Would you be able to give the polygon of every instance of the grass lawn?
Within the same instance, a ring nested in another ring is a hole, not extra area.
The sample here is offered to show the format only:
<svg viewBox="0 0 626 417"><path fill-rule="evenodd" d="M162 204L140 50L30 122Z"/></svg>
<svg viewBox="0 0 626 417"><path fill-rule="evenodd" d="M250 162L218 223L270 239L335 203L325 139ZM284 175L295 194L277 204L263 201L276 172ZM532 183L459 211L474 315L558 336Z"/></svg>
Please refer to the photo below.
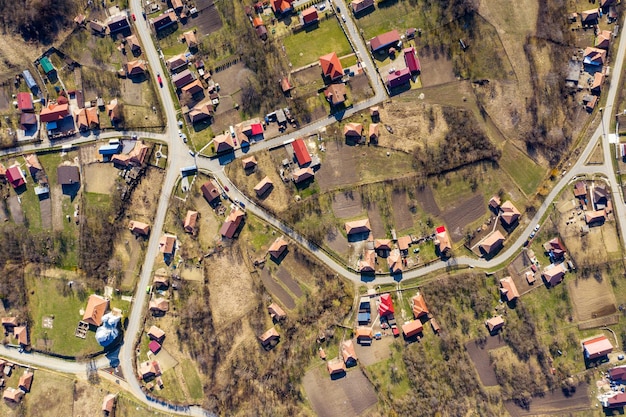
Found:
<svg viewBox="0 0 626 417"><path fill-rule="evenodd" d="M538 165L515 147L515 146L508 142L503 149L500 165L513 179L520 188L528 195L534 193L546 173L546 169Z"/></svg>
<svg viewBox="0 0 626 417"><path fill-rule="evenodd" d="M201 400L204 394L203 391L202 383L199 376L195 366L192 360L187 359L181 362L182 370L185 377L186 385L190 395L191 399L196 400Z"/></svg>
<svg viewBox="0 0 626 417"><path fill-rule="evenodd" d="M29 230L36 231L40 231L42 227L40 207L39 199L34 190L36 184L32 181L32 177L28 176L27 190L20 195L21 205L28 223Z"/></svg>
<svg viewBox="0 0 626 417"><path fill-rule="evenodd" d="M185 395L183 391L177 378L175 368L173 368L163 373L162 376L164 387L162 390L158 391L158 396L163 398L169 400L182 403L186 401Z"/></svg>
<svg viewBox="0 0 626 417"><path fill-rule="evenodd" d="M87 299L81 299L75 291L71 291L67 297L59 291L64 285L60 279L26 276L26 283L28 290L28 297L29 309L33 323L31 331L31 343L35 346L44 348L38 341L46 342L47 349L53 352L66 355L79 355L99 351L101 348L95 339L93 332L88 332L86 339L81 339L74 336L74 332L78 323L82 318L79 311L85 308ZM43 328L42 320L44 316L54 316L53 329Z"/></svg>
<svg viewBox="0 0 626 417"><path fill-rule="evenodd" d="M366 15L356 19L357 25L363 32L364 38L368 40L373 37L389 31L395 29L402 33L406 28L429 28L436 22L440 21L436 6L427 16L422 6L414 7L407 2L399 2L392 2L384 7L377 6L376 10Z"/></svg>
<svg viewBox="0 0 626 417"><path fill-rule="evenodd" d="M357 59L356 55L351 55L341 59L340 60L343 68L346 68L357 64Z"/></svg>
<svg viewBox="0 0 626 417"><path fill-rule="evenodd" d="M320 56L333 52L339 56L343 56L352 52L348 41L340 27L338 22L334 19L328 19L321 22L317 28L310 31L303 31L286 37L282 39L289 61L294 69L317 61Z"/></svg>
<svg viewBox="0 0 626 417"><path fill-rule="evenodd" d="M263 246L269 245L271 241L277 237L272 235L272 229L264 223L254 216L249 216L246 220L246 227L252 236L249 242L253 247L255 251L259 251Z"/></svg>
<svg viewBox="0 0 626 417"><path fill-rule="evenodd" d="M173 414L158 412L139 403L134 398L130 398L123 392L118 396L115 411L115 417L162 417L173 416Z"/></svg>

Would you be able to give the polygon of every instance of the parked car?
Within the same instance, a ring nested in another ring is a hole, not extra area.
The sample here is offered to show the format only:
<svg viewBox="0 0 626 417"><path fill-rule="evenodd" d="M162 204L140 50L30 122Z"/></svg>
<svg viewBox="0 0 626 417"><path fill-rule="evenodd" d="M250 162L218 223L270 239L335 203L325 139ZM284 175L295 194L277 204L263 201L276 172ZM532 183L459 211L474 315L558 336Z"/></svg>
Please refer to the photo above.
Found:
<svg viewBox="0 0 626 417"><path fill-rule="evenodd" d="M540 229L540 225L538 224L537 224L534 229L535 233L536 232Z"/></svg>
<svg viewBox="0 0 626 417"><path fill-rule="evenodd" d="M157 77L159 85L162 89L163 86L163 83L160 73L157 73Z"/></svg>
<svg viewBox="0 0 626 417"><path fill-rule="evenodd" d="M229 190L228 186L224 186L224 189L227 193Z"/></svg>
<svg viewBox="0 0 626 417"><path fill-rule="evenodd" d="M135 20L136 22L136 17L134 13L132 14L131 15L131 16L134 22Z"/></svg>
<svg viewBox="0 0 626 417"><path fill-rule="evenodd" d="M399 337L399 331L397 327L398 326L393 325L391 328L392 332L394 336L395 337Z"/></svg>
<svg viewBox="0 0 626 417"><path fill-rule="evenodd" d="M343 22L346 22L346 18L344 14L342 14L341 17Z"/></svg>

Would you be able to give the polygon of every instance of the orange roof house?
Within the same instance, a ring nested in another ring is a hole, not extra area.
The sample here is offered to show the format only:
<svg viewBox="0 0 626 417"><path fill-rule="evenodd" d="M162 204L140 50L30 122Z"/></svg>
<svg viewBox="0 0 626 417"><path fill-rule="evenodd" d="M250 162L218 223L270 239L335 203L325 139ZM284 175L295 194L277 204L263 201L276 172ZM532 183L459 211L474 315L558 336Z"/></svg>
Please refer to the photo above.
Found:
<svg viewBox="0 0 626 417"><path fill-rule="evenodd" d="M373 337L373 333L372 329L368 327L364 327L360 326L361 327L357 327L355 334L357 341L370 341Z"/></svg>
<svg viewBox="0 0 626 417"><path fill-rule="evenodd" d="M136 35L131 35L125 38L125 39L132 52L136 52L141 50L141 46L138 39Z"/></svg>
<svg viewBox="0 0 626 417"><path fill-rule="evenodd" d="M520 296L512 277L508 276L500 280L500 292L502 296L507 302L511 302L515 300Z"/></svg>
<svg viewBox="0 0 626 417"><path fill-rule="evenodd" d="M275 14L279 14L286 13L292 10L292 4L294 0L270 0L270 4L272 9Z"/></svg>
<svg viewBox="0 0 626 417"><path fill-rule="evenodd" d="M546 270L544 269L542 273L543 277L550 286L554 286L562 282L566 272L565 267L563 263L554 265L554 266Z"/></svg>
<svg viewBox="0 0 626 417"><path fill-rule="evenodd" d="M40 120L42 123L49 122L59 121L69 115L69 106L66 102L65 104L50 103L40 111Z"/></svg>
<svg viewBox="0 0 626 417"><path fill-rule="evenodd" d="M9 387L4 390L3 395L3 399L8 402L16 403L20 402L24 395L23 391L16 389L12 387Z"/></svg>
<svg viewBox="0 0 626 417"><path fill-rule="evenodd" d="M134 61L129 61L125 64L125 68L127 76L131 77L141 75L145 73L146 71L146 65L144 61L140 60L132 60Z"/></svg>
<svg viewBox="0 0 626 417"><path fill-rule="evenodd" d="M296 184L304 182L310 179L314 178L314 172L312 168L311 167L307 167L305 168L301 168L293 171L292 175L293 179Z"/></svg>
<svg viewBox="0 0 626 417"><path fill-rule="evenodd" d="M175 235L168 234L164 234L159 241L159 251L165 255L170 255L174 252L177 239Z"/></svg>
<svg viewBox="0 0 626 417"><path fill-rule="evenodd" d="M265 347L278 342L280 338L279 334L274 327L272 327L260 336L259 337L260 343Z"/></svg>
<svg viewBox="0 0 626 417"><path fill-rule="evenodd" d="M511 226L519 219L520 215L519 210L515 207L511 201L507 201L500 205L501 215L501 219L503 223L507 226Z"/></svg>
<svg viewBox="0 0 626 417"><path fill-rule="evenodd" d="M194 233L196 228L196 225L199 214L197 211L188 210L184 221L183 227L186 233Z"/></svg>
<svg viewBox="0 0 626 417"><path fill-rule="evenodd" d="M341 352L344 362L348 367L356 365L358 358L352 340L345 340L341 346Z"/></svg>
<svg viewBox="0 0 626 417"><path fill-rule="evenodd" d="M183 35L189 49L193 49L198 47L198 41L196 35L193 31L188 31L183 33Z"/></svg>
<svg viewBox="0 0 626 417"><path fill-rule="evenodd" d="M392 241L389 239L376 239L374 243L374 248L376 251L387 252L391 251L392 247Z"/></svg>
<svg viewBox="0 0 626 417"><path fill-rule="evenodd" d="M423 331L423 326L420 320L413 320L413 321L406 323L402 325L402 331L405 337L408 338L414 337Z"/></svg>
<svg viewBox="0 0 626 417"><path fill-rule="evenodd" d="M479 246L482 252L486 254L486 255L490 255L494 253L502 247L505 239L500 231L496 230L496 231L490 234L481 242Z"/></svg>
<svg viewBox="0 0 626 417"><path fill-rule="evenodd" d="M219 135L214 138L214 142L217 153L226 152L230 151L234 149L234 143L230 133L226 133Z"/></svg>
<svg viewBox="0 0 626 417"><path fill-rule="evenodd" d="M373 250L365 250L364 254L363 259L359 260L357 267L357 271L365 273L370 273L375 272L376 266L376 252Z"/></svg>
<svg viewBox="0 0 626 417"><path fill-rule="evenodd" d="M274 241L268 250L270 257L274 259L279 259L287 251L288 247L288 242L281 236Z"/></svg>
<svg viewBox="0 0 626 417"><path fill-rule="evenodd" d="M445 227L443 225L436 228L435 232L435 238L434 243L439 252L440 256L445 257L452 248L449 236Z"/></svg>
<svg viewBox="0 0 626 417"><path fill-rule="evenodd" d="M327 364L327 369L329 373L331 376L339 374L342 374L346 372L344 361L339 358L335 358L333 359L328 361Z"/></svg>
<svg viewBox="0 0 626 417"><path fill-rule="evenodd" d="M335 83L327 86L324 92L326 99L334 106L336 106L344 103L346 99L347 95L347 91L345 85L341 83Z"/></svg>
<svg viewBox="0 0 626 417"><path fill-rule="evenodd" d="M331 81L341 78L343 75L343 69L338 57L335 52L332 52L319 58L320 64L322 71L323 76L327 78Z"/></svg>
<svg viewBox="0 0 626 417"><path fill-rule="evenodd" d="M83 321L91 325L98 326L102 326L102 318L105 313L109 307L109 301L108 299L96 294L92 294L88 299L87 306L83 315Z"/></svg>
<svg viewBox="0 0 626 417"><path fill-rule="evenodd" d="M115 404L116 395L112 394L108 394L104 397L102 405L102 410L106 417L112 415Z"/></svg>
<svg viewBox="0 0 626 417"><path fill-rule="evenodd" d="M111 100L107 106L107 109L108 115L112 123L116 123L122 119L122 110L117 98Z"/></svg>
<svg viewBox="0 0 626 417"><path fill-rule="evenodd" d="M369 132L368 134L370 141L374 141L374 142L378 141L379 136L380 132L378 123L371 123L369 126Z"/></svg>
<svg viewBox="0 0 626 417"><path fill-rule="evenodd" d="M493 196L492 196L489 202L489 207L493 209L494 210L498 211L499 208L501 204L501 200L499 196L495 195Z"/></svg>
<svg viewBox="0 0 626 417"><path fill-rule="evenodd" d="M189 119L191 123L198 123L209 118L211 118L214 113L215 109L212 103L208 101L197 104L191 109L188 114Z"/></svg>
<svg viewBox="0 0 626 417"><path fill-rule="evenodd" d="M18 343L23 346L27 346L29 343L29 337L28 330L26 326L18 326L13 328L13 335L17 340Z"/></svg>
<svg viewBox="0 0 626 417"><path fill-rule="evenodd" d="M160 366L157 360L152 361L148 361L143 363L139 366L139 373L144 381L152 379L161 375L162 373Z"/></svg>
<svg viewBox="0 0 626 417"><path fill-rule="evenodd" d="M591 85L590 88L591 91L597 94L601 91L602 85L604 83L605 75L601 72L599 71L594 74L594 77Z"/></svg>
<svg viewBox="0 0 626 417"><path fill-rule="evenodd" d="M355 15L369 8L374 6L374 0L353 0L351 3L352 10Z"/></svg>
<svg viewBox="0 0 626 417"><path fill-rule="evenodd" d="M612 35L611 31L607 30L601 30L596 39L595 46L595 47L608 50L610 46L610 42L612 37Z"/></svg>
<svg viewBox="0 0 626 417"><path fill-rule="evenodd" d="M348 139L349 138L355 139L353 138L361 138L362 134L363 128L362 124L358 123L347 123L344 127L343 132L344 136Z"/></svg>
<svg viewBox="0 0 626 417"><path fill-rule="evenodd" d="M424 297L421 293L417 293L416 295L412 297L411 302L413 314L415 319L417 319L423 316L427 316L429 312L427 305L426 305Z"/></svg>
<svg viewBox="0 0 626 417"><path fill-rule="evenodd" d="M613 347L608 338L603 335L586 341L582 343L585 358L590 360L605 356L612 352Z"/></svg>
<svg viewBox="0 0 626 417"><path fill-rule="evenodd" d="M268 176L265 176L254 188L255 194L256 192L257 197L260 197L264 195L268 192L273 188L273 183Z"/></svg>
<svg viewBox="0 0 626 417"><path fill-rule="evenodd" d="M254 156L250 156L250 157L242 159L242 162L244 170L252 169L256 167L259 164Z"/></svg>
<svg viewBox="0 0 626 417"><path fill-rule="evenodd" d="M268 306L268 312L273 320L279 321L284 319L286 318L286 314L284 310L277 304L273 303Z"/></svg>
<svg viewBox="0 0 626 417"><path fill-rule="evenodd" d="M85 130L94 129L99 127L99 120L98 111L96 107L91 107L80 109L76 114L76 124L79 130L83 131Z"/></svg>
<svg viewBox="0 0 626 417"><path fill-rule="evenodd" d="M399 250L395 249L397 250L392 251L387 258L387 260L390 272L393 275L397 274L402 273L403 269L403 260Z"/></svg>
<svg viewBox="0 0 626 417"><path fill-rule="evenodd" d="M496 332L504 326L504 321L503 316L499 315L488 319L485 323L485 324L487 328L490 333L494 333Z"/></svg>
<svg viewBox="0 0 626 417"><path fill-rule="evenodd" d="M586 211L585 214L585 222L589 225L603 224L606 219L606 213L605 209L600 209L602 210L590 211Z"/></svg>
<svg viewBox="0 0 626 417"><path fill-rule="evenodd" d="M130 221L129 224L129 230L134 234L145 236L149 234L150 230L150 226L149 224L137 221Z"/></svg>
<svg viewBox="0 0 626 417"><path fill-rule="evenodd" d="M169 301L163 298L157 298L149 301L149 310L153 312L154 313L164 313L168 311L169 309Z"/></svg>
<svg viewBox="0 0 626 417"><path fill-rule="evenodd" d="M222 226L220 230L220 234L225 238L232 239L235 235L240 226L244 219L245 213L237 207L230 213L225 222Z"/></svg>
<svg viewBox="0 0 626 417"><path fill-rule="evenodd" d="M592 47L588 47L584 50L583 57L583 63L589 65L600 66L605 64L606 60L607 51L602 49Z"/></svg>
<svg viewBox="0 0 626 417"><path fill-rule="evenodd" d="M18 325L18 322L17 317L2 317L1 319L1 323L3 327L8 330L10 328L12 328Z"/></svg>
<svg viewBox="0 0 626 417"><path fill-rule="evenodd" d="M34 375L31 371L27 370L25 370L23 374L20 378L18 383L18 387L22 390L27 393L30 392L33 380Z"/></svg>
<svg viewBox="0 0 626 417"><path fill-rule="evenodd" d="M152 325L147 334L151 340L161 341L163 340L165 336L165 332L161 329L159 327Z"/></svg>
<svg viewBox="0 0 626 417"><path fill-rule="evenodd" d="M408 252L409 248L412 243L412 240L410 236L402 236L398 238L397 243L398 249L402 252Z"/></svg>
<svg viewBox="0 0 626 417"><path fill-rule="evenodd" d="M345 230L348 235L354 234L367 233L371 232L371 228L370 223L368 218L347 222L345 224Z"/></svg>

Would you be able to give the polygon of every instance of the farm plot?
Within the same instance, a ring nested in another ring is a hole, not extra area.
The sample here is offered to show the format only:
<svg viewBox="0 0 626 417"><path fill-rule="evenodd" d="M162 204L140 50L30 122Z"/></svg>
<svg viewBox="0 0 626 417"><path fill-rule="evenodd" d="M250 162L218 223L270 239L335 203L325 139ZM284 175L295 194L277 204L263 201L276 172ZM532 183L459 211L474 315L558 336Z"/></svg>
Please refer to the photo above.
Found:
<svg viewBox="0 0 626 417"><path fill-rule="evenodd" d="M420 79L423 87L426 88L453 82L456 82L456 77L455 75L452 61L445 55L441 55L432 49L422 48L418 52L420 62L424 71L420 73Z"/></svg>
<svg viewBox="0 0 626 417"><path fill-rule="evenodd" d="M368 217L370 221L372 233L376 237L383 237L387 235L385 224L383 221L378 204L373 202L368 209Z"/></svg>
<svg viewBox="0 0 626 417"><path fill-rule="evenodd" d="M7 199L7 205L11 215L11 217L16 224L24 224L24 215L18 196L14 195Z"/></svg>
<svg viewBox="0 0 626 417"><path fill-rule="evenodd" d="M355 168L358 163L358 156L355 148L346 145L338 140L333 142L326 142L326 151L322 166L316 173L316 179L322 191L326 191L338 187L357 183L359 180L359 173Z"/></svg>
<svg viewBox="0 0 626 417"><path fill-rule="evenodd" d="M590 405L588 389L589 386L585 383L581 383L576 388L575 392L571 395L565 396L561 390L555 390L551 392L547 392L541 397L533 398L531 403L528 409L521 408L512 401L505 402L505 407L512 417L534 416L541 415L570 415L569 413L580 411L588 413L590 409Z"/></svg>
<svg viewBox="0 0 626 417"><path fill-rule="evenodd" d="M344 377L332 381L324 367L317 367L308 371L303 378L304 389L313 409L319 417L334 417L340 409L342 417L355 417L361 415L370 407L376 404L377 398L373 387L360 369L349 370Z"/></svg>
<svg viewBox="0 0 626 417"><path fill-rule="evenodd" d="M361 194L351 191L341 192L333 195L332 204L332 208L336 218L350 218L358 216L363 211Z"/></svg>
<svg viewBox="0 0 626 417"><path fill-rule="evenodd" d="M289 290L292 293L299 298L303 296L303 292L298 283L294 279L289 271L282 264L276 273L276 275L283 283Z"/></svg>
<svg viewBox="0 0 626 417"><path fill-rule="evenodd" d="M484 346L481 347L477 341L468 342L465 347L479 375L482 384L486 386L493 386L498 385L498 383L495 372L490 362L489 351L495 349L502 347L506 345L503 339L499 336L492 337L488 337L487 341Z"/></svg>
<svg viewBox="0 0 626 417"><path fill-rule="evenodd" d="M111 164L107 164L93 163L83 166L83 174L85 178L85 188L86 192L102 194L110 194L116 181L118 170Z"/></svg>
<svg viewBox="0 0 626 417"><path fill-rule="evenodd" d="M262 282L265 287L273 296L277 297L284 306L289 309L293 309L296 305L294 300L289 294L271 275L268 269L263 269L259 274Z"/></svg>
<svg viewBox="0 0 626 417"><path fill-rule="evenodd" d="M349 253L350 244L345 236L336 228L330 230L324 240L324 243L334 252L338 254L343 257L347 257Z"/></svg>
<svg viewBox="0 0 626 417"><path fill-rule="evenodd" d="M428 213L434 216L440 216L441 212L437 203L435 199L432 187L428 185L421 187L417 187L416 192L416 198L423 210Z"/></svg>
<svg viewBox="0 0 626 417"><path fill-rule="evenodd" d="M456 204L443 212L442 216L450 232L452 240L459 241L463 239L465 231L467 227L486 213L486 206L484 202L484 198L481 194L477 194Z"/></svg>
<svg viewBox="0 0 626 417"><path fill-rule="evenodd" d="M198 11L197 14L190 16L184 24L179 23L179 26L185 30L197 29L197 33L203 35L208 35L222 28L223 24L219 13L215 5L214 0L200 0L194 3L194 4Z"/></svg>
<svg viewBox="0 0 626 417"><path fill-rule="evenodd" d="M585 279L581 278L567 280L567 285L574 309L576 320L580 322L605 316L615 313L617 311L615 297L607 279L603 279L601 275L599 279L591 277Z"/></svg>
<svg viewBox="0 0 626 417"><path fill-rule="evenodd" d="M408 197L406 192L393 192L392 195L393 219L395 228L399 231L405 230L411 228L413 225L413 219L411 211L409 210L409 206Z"/></svg>

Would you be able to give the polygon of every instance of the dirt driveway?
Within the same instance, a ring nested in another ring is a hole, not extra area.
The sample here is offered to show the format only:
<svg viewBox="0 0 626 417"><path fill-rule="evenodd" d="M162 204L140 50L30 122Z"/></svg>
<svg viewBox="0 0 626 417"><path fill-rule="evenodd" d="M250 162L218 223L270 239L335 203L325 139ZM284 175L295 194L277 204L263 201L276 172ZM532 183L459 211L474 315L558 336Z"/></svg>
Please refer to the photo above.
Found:
<svg viewBox="0 0 626 417"><path fill-rule="evenodd" d="M24 220L24 215L18 196L14 195L7 199L7 205L12 217L13 221L17 224L23 224Z"/></svg>
<svg viewBox="0 0 626 417"><path fill-rule="evenodd" d="M337 416L348 417L358 416L377 403L377 397L373 387L369 381L358 368L353 368L346 373L344 377L332 381L324 366L320 366L308 371L303 378L303 386L314 411L320 417L333 417Z"/></svg>

